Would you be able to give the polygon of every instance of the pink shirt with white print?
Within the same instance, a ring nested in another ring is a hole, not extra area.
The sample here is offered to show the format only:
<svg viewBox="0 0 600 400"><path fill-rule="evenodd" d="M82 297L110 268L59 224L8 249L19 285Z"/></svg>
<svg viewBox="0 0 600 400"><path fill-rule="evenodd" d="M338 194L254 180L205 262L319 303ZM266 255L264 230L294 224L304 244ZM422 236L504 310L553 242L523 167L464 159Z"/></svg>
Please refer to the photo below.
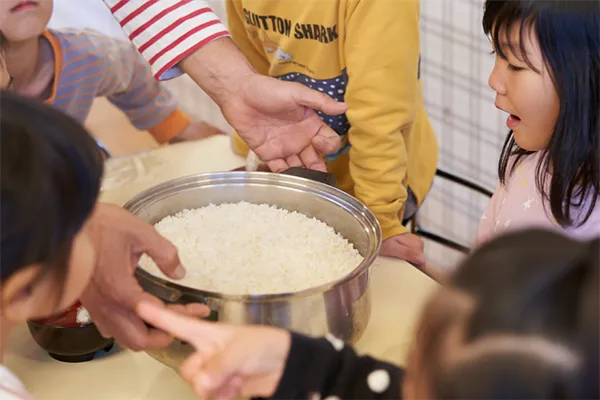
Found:
<svg viewBox="0 0 600 400"><path fill-rule="evenodd" d="M492 198L480 222L477 239L477 243L481 244L502 233L529 228L543 228L556 230L578 239L589 239L600 236L600 198L597 203L588 220L583 225L565 228L561 227L552 216L548 200L545 201L536 184L536 170L538 162L542 155L542 151L531 155L523 157L504 185L499 186ZM588 197L578 212L583 213L587 211L592 199ZM546 186L550 185L550 179L547 179ZM579 215L577 212L571 215Z"/></svg>

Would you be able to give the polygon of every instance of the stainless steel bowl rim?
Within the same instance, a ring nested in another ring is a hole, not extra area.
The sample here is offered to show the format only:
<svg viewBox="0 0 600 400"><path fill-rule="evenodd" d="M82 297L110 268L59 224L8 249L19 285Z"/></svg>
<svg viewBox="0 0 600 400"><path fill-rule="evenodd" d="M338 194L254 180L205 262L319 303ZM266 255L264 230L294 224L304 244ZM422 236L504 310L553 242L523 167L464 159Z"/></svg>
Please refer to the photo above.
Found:
<svg viewBox="0 0 600 400"><path fill-rule="evenodd" d="M365 217L375 229L376 240L375 245L364 257L363 261L354 270L342 277L322 285L296 292L251 295L245 294L228 294L190 287L166 280L152 274L138 266L137 273L159 285L172 288L182 293L188 294L190 290L200 292L202 296L231 301L264 302L284 299L292 297L303 297L326 292L351 280L365 272L374 262L380 250L382 233L380 225L376 218L368 208L358 200L343 191L331 186L305 178L268 172L233 172L215 172L203 173L180 177L166 181L140 192L125 204L124 208L135 214L141 209L173 193L178 193L186 190L186 186L192 190L200 182L217 185L250 183L280 186L284 184L288 187L300 190L313 192L345 208L350 207Z"/></svg>

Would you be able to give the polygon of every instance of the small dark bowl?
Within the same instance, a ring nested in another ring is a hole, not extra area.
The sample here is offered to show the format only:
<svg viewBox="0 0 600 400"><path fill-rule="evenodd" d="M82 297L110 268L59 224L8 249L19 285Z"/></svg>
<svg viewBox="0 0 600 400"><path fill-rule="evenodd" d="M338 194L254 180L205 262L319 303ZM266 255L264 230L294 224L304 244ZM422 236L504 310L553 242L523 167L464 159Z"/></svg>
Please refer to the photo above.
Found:
<svg viewBox="0 0 600 400"><path fill-rule="evenodd" d="M90 361L94 358L97 352L103 350L107 352L111 350L115 340L111 338L104 338L93 323L89 323L84 325L64 326L53 325L49 319L40 321L27 321L28 328L35 342L42 348L53 358L60 361L73 363Z"/></svg>

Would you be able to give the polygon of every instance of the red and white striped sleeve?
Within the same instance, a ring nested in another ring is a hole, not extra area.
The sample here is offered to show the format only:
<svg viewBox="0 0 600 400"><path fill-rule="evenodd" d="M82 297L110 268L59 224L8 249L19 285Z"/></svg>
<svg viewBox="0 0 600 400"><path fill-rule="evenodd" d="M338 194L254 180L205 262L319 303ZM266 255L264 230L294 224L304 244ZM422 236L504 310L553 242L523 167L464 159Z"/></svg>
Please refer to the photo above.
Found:
<svg viewBox="0 0 600 400"><path fill-rule="evenodd" d="M161 80L171 79L182 73L176 66L181 60L193 53L204 45L212 41L230 35L226 28L208 6L205 0L103 0L135 46L142 55L151 65L155 78Z"/></svg>

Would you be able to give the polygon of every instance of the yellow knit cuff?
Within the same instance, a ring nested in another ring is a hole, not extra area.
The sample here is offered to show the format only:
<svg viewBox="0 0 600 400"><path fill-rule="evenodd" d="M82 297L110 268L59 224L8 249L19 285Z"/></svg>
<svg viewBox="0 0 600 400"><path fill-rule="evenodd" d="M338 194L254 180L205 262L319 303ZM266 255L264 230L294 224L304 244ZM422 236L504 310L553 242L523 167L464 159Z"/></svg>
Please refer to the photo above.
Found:
<svg viewBox="0 0 600 400"><path fill-rule="evenodd" d="M397 223L398 224L394 223L385 227L382 224L382 239L385 240L393 236L406 233L408 232L408 230L405 226L404 227L398 219Z"/></svg>

